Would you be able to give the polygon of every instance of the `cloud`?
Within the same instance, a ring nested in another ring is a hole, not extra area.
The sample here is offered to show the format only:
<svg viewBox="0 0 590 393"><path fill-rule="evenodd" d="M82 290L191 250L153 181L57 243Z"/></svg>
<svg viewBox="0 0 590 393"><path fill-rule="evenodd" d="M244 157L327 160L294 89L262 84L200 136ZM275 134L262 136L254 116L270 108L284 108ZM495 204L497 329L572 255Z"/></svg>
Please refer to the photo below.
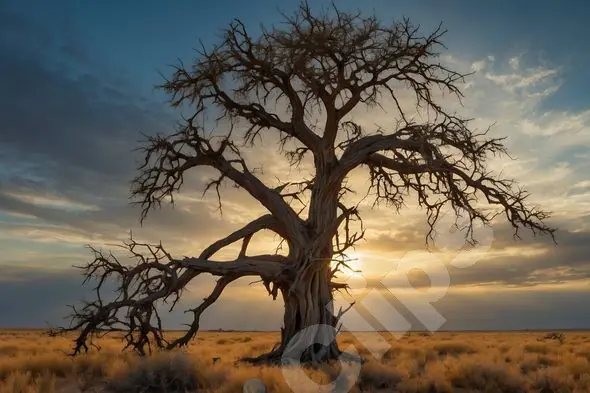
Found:
<svg viewBox="0 0 590 393"><path fill-rule="evenodd" d="M57 242L65 246L73 245L81 248L85 243L111 243L127 237L130 229L153 243L162 239L178 252L193 252L215 238L229 233L256 212L256 203L244 198L244 192L228 189L230 197L225 205L226 215L222 220L209 199L193 198L190 192L203 184L204 178L189 176L195 186L188 185L178 199L188 196L174 209L166 206L150 215L144 228L139 227L139 208L128 205L129 183L134 176L138 155L135 151L142 134L168 133L176 121L164 103L137 93L126 84L106 74L95 64L89 64L83 49L50 34L37 24L19 16L20 22L0 25L0 37L9 37L0 42L3 58L0 64L0 79L3 89L0 93L0 212L5 214L0 223L5 230L3 238L28 238L29 243ZM9 38L17 34L29 44L13 45ZM46 263L62 263L48 255ZM61 48L57 52L46 50L47 46ZM1 20L10 19L4 9ZM30 34L20 34L23 28Z"/></svg>

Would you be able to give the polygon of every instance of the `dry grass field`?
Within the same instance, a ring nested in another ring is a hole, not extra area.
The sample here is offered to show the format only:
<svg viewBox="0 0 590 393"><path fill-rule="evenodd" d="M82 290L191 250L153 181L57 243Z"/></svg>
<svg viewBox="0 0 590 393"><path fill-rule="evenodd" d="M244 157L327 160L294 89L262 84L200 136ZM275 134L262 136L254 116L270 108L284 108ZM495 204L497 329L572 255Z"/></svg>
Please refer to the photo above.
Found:
<svg viewBox="0 0 590 393"><path fill-rule="evenodd" d="M247 355L255 355L271 348L277 339L276 333L242 332L205 332L184 351L157 354L144 359L120 351L121 343L114 337L103 338L98 342L103 350L74 358L66 356L71 344L67 337L48 337L37 331L0 331L0 393L109 392L117 393L130 392L223 392L228 393L241 392L243 383L250 378L259 378L265 382L269 392L286 393L291 392L279 367L258 367L236 363L237 358ZM516 333L460 333L442 332L431 335L412 333L396 339L389 337L390 347L380 359L371 358L372 344L365 339L360 340L367 345L362 347L350 333L343 333L339 339L344 348L353 343L367 360L351 392L449 393L454 392L560 392L590 393L590 332L566 332L563 342L553 339L539 340L546 335L538 332ZM313 380L326 385L338 374L338 366L305 371Z"/></svg>

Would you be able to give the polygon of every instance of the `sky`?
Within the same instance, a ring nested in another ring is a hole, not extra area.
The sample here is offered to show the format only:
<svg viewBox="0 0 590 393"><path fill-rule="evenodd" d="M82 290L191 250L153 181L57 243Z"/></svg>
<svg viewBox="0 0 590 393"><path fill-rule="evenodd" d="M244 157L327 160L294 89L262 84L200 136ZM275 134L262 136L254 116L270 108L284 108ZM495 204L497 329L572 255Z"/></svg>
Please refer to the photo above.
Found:
<svg viewBox="0 0 590 393"><path fill-rule="evenodd" d="M68 305L90 295L74 266L89 261L88 243L101 248L128 238L129 230L142 239L161 242L177 255L192 255L261 213L260 207L245 194L230 188L224 190L224 213L221 217L212 198L202 198L197 187L203 176L195 173L194 184L184 188L176 206L154 211L140 228L138 208L128 205L129 183L134 175L138 157L134 151L143 134L170 133L180 114L169 107L163 92L154 88L179 60L190 63L201 40L206 47L218 42L219 31L237 16L255 33L261 26L280 22L278 3L267 1L102 1L7 1L0 2L0 327L35 327L64 323ZM508 227L501 222L494 223L487 247L462 256L473 262L465 266L451 266L458 252L437 254L449 276L449 285L432 305L444 319L440 329L527 329L590 328L588 306L590 275L590 100L590 49L585 39L590 33L586 19L590 6L583 1L491 2L457 1L334 1L341 9L376 13L383 22L407 16L428 31L442 21L446 29L444 61L465 72L473 72L465 85L462 113L480 127L493 124L492 135L509 137L506 142L513 159L497 159L492 167L520 181L531 193L531 200L554 213L549 223L558 229L556 246L550 240L526 235L519 241L514 240ZM369 275L383 275L411 252L424 252L425 215L412 207L401 213L362 207L368 238L355 252L359 267ZM269 298L262 287L243 278L230 287L218 302L203 315L203 329L276 329L280 326L282 304ZM269 145L249 155L271 165L265 176L289 178L288 166ZM211 290L212 279L201 278L191 286L183 305L190 306ZM357 113L358 121L373 125L390 121L386 106L378 113ZM367 297L367 308L390 315L398 315L386 305L378 309L379 299ZM169 327L178 327L183 320L181 311L168 316ZM280 1L280 10L291 12L299 2ZM311 2L315 10L328 2ZM362 177L353 180L362 186Z"/></svg>

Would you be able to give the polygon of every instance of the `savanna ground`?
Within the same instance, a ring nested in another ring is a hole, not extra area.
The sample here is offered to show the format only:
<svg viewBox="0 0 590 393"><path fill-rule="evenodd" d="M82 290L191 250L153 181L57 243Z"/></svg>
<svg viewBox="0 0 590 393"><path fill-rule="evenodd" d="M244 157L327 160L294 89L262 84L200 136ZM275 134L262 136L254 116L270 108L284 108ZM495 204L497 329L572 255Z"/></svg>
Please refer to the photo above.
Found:
<svg viewBox="0 0 590 393"><path fill-rule="evenodd" d="M159 392L241 392L244 381L253 378L264 380L269 392L286 393L291 391L278 367L236 364L236 360L244 356L252 356L271 349L278 338L278 333L247 332L204 332L184 351L156 354L142 360L131 353L121 352L121 343L114 335L97 340L102 350L72 358L65 355L71 346L71 337L49 337L38 331L0 331L0 393ZM351 333L341 333L339 340L343 350L353 344L367 360L351 392L394 392L417 393L475 392L590 392L590 332L565 332L563 341L549 338L542 332L522 332L472 333L440 332L432 335L414 332L400 337L387 337L391 346L378 361L370 355L379 344L361 333L362 346ZM315 382L327 384L338 374L338 366L305 371Z"/></svg>

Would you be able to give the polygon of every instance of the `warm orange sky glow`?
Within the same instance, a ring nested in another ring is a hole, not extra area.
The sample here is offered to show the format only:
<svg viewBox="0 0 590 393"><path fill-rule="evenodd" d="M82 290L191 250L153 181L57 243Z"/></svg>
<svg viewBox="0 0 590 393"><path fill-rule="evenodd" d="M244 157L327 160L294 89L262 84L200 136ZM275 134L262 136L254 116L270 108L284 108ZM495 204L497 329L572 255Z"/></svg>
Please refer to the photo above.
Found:
<svg viewBox="0 0 590 393"><path fill-rule="evenodd" d="M0 6L0 38L21 34L28 43L18 46L0 40L4 60L0 68L5 93L1 93L0 178L0 313L12 315L1 322L11 326L40 326L47 320L59 323L68 310L63 306L76 301L83 293L78 272L70 267L88 261L87 243L104 248L127 239L131 230L135 238L156 243L160 241L177 256L194 256L212 242L266 212L250 195L229 185L223 188L223 209L220 215L215 191L201 197L202 186L214 173L198 170L189 174L174 206L166 205L150 214L142 227L139 223L140 208L128 205L129 185L138 156L131 152L143 133L169 132L180 114L164 105L164 98L149 89L160 81L156 71L180 56L189 60L194 39L177 42L178 35L195 38L199 34L210 40L208 30L190 22L175 34L155 30L145 38L127 37L129 47L136 41L137 60L128 58L120 48L104 60L94 53L66 53L65 47L75 45L83 52L84 43L74 43L73 33L50 33L53 44L42 45L43 31L54 31L34 11ZM499 219L488 229L481 229L481 243L472 248L457 240L457 232L443 222L438 239L427 247L425 240L427 226L424 212L413 202L399 212L386 206L373 207L365 195L367 174L362 168L351 173L347 186L359 192L348 197L359 204L367 237L350 256L350 267L363 273L346 272L339 278L355 280L382 278L411 258L414 266L431 272L433 277L415 274L411 284L437 290L436 279L448 275L449 286L440 300L432 303L446 320L442 328L457 329L563 327L590 327L586 304L590 291L590 103L569 90L579 76L571 70L577 57L549 56L540 49L488 41L483 31L473 30L478 46L453 36L441 60L460 72L474 72L461 86L465 95L461 104L441 96L442 103L473 120L472 127L481 130L491 126L492 137L507 136L506 144L512 157L492 158L490 169L518 181L531 193L530 201L552 212L551 225L557 227L557 246L546 237L535 238L523 230L521 241L512 238L512 228ZM281 324L281 304L272 303L261 284L247 278L233 283L218 305L204 316L203 327L256 329ZM260 168L260 179L271 186L308 177L310 162L293 169L277 149L277 138L271 135L245 155L250 168ZM367 129L390 128L394 123L395 103L384 98L380 108L354 110L349 116ZM279 241L269 233L252 238L251 251L263 253L275 251ZM211 277L192 282L186 304L210 291ZM34 74L44 83L33 102L28 80ZM84 28L84 21L93 19L87 15L75 24L83 41L96 34ZM403 279L392 273L382 288L399 288ZM250 299L261 305L247 315L240 312ZM230 259L240 251L240 243L219 256ZM379 13L392 17L399 11L388 4ZM227 15L218 10L213 25L223 25ZM14 25L3 24L4 14L18 16ZM180 311L170 318L173 327L184 321ZM415 7L416 19L433 17ZM254 15L267 9L267 5L256 2ZM273 22L278 16L264 11L263 20ZM452 21L449 30L459 29L462 22ZM408 96L400 105L410 107L414 104ZM169 57L169 41L174 50L184 50ZM105 48L118 40L105 37ZM260 22L245 9L239 8L254 21ZM138 22L148 25L147 13ZM37 295L28 294L24 287L32 288ZM378 295L366 301L382 302ZM146 40L155 46L146 48Z"/></svg>

